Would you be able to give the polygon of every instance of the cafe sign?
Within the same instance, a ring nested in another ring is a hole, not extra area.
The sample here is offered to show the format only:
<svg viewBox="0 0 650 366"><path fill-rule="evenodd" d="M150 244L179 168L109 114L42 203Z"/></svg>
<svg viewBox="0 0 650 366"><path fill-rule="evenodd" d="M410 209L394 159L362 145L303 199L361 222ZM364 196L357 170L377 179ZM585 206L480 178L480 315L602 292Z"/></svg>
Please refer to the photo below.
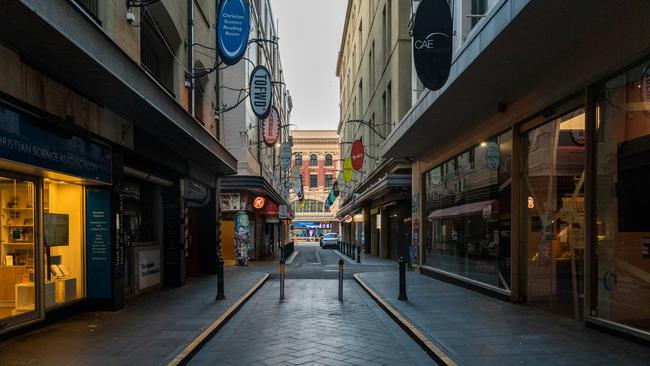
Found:
<svg viewBox="0 0 650 366"><path fill-rule="evenodd" d="M413 29L413 55L416 72L425 87L431 90L438 90L442 88L448 79L451 67L453 26L450 8L446 0L421 0L416 12Z"/></svg>
<svg viewBox="0 0 650 366"><path fill-rule="evenodd" d="M365 154L364 146L361 140L359 139L353 142L351 150L352 166L354 170L360 171L363 167L364 158Z"/></svg>
<svg viewBox="0 0 650 366"><path fill-rule="evenodd" d="M268 116L262 123L262 131L265 144L270 147L274 146L277 141L278 141L280 133L280 121L279 114L276 108L272 105L271 112Z"/></svg>

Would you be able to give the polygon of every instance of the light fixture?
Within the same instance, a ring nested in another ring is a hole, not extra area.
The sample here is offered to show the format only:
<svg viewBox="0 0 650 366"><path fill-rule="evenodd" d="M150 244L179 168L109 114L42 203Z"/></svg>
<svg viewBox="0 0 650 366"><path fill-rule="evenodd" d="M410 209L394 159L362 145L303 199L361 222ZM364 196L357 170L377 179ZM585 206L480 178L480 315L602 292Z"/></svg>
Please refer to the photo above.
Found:
<svg viewBox="0 0 650 366"><path fill-rule="evenodd" d="M487 142L481 142L480 145L482 147L486 147L487 146Z"/></svg>

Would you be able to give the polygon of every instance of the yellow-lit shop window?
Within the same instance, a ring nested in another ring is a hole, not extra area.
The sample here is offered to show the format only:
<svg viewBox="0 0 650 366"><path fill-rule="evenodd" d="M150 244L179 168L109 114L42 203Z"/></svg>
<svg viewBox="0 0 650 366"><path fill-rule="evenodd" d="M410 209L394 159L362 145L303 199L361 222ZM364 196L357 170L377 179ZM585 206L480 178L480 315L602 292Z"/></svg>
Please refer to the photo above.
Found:
<svg viewBox="0 0 650 366"><path fill-rule="evenodd" d="M45 248L45 302L46 308L65 304L84 297L84 278L83 195L83 186L64 182L45 179L43 191L43 241Z"/></svg>

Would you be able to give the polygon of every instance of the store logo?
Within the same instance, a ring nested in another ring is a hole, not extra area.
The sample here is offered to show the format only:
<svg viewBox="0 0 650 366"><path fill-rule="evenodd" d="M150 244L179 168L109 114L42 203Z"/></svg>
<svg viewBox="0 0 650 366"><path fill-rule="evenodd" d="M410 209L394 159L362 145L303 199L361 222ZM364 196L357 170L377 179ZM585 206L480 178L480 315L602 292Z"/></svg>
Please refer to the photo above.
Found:
<svg viewBox="0 0 650 366"><path fill-rule="evenodd" d="M254 113L258 118L263 120L267 118L271 112L272 102L272 82L271 76L267 68L261 65L253 70L250 77L250 101L251 107Z"/></svg>
<svg viewBox="0 0 650 366"><path fill-rule="evenodd" d="M424 49L428 49L443 48L447 47L447 40L451 37L444 33L436 32L428 35L425 40L415 40L414 45L415 49L419 50ZM441 37L443 42L440 46L438 41L436 42L436 37L440 41Z"/></svg>

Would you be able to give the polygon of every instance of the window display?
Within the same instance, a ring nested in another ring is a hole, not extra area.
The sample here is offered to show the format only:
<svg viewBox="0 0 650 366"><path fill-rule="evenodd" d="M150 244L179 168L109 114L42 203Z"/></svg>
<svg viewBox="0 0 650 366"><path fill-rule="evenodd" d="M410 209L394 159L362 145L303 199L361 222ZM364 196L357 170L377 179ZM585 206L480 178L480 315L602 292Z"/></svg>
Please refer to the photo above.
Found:
<svg viewBox="0 0 650 366"><path fill-rule="evenodd" d="M594 254L597 268L593 269L594 295L591 304L590 315L648 332L650 328L650 225L646 211L650 203L650 105L650 63L646 62L606 82L599 91L596 113L597 140L596 145L596 236Z"/></svg>
<svg viewBox="0 0 650 366"><path fill-rule="evenodd" d="M434 268L506 290L510 290L510 253L511 219L510 214L512 133L508 132L474 147L424 174L424 184L426 189L425 206L427 224L425 232L425 264Z"/></svg>
<svg viewBox="0 0 650 366"><path fill-rule="evenodd" d="M584 213L585 154L585 115L581 109L527 132L525 141L524 168L523 181L527 198L524 203L524 214L523 249L527 251L527 266L528 280L527 295L528 303L548 310L578 319L582 319L585 218Z"/></svg>

